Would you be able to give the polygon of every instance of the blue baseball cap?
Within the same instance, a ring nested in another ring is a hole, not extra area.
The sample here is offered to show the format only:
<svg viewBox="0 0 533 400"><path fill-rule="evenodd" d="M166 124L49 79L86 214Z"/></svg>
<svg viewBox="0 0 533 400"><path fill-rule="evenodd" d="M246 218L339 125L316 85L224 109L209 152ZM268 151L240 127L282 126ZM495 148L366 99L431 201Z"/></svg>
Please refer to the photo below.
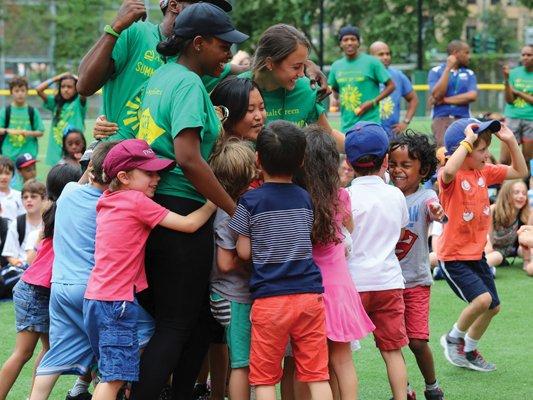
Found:
<svg viewBox="0 0 533 400"><path fill-rule="evenodd" d="M444 143L446 150L445 156L450 156L458 148L461 141L465 139L465 135L464 131L469 124L474 124L478 125L478 128L474 129L474 133L478 134L484 132L484 131L497 132L501 129L501 123L497 120L481 121L474 118L462 118L452 123L446 130L444 136Z"/></svg>
<svg viewBox="0 0 533 400"><path fill-rule="evenodd" d="M345 148L346 155L351 165L364 167L368 165L364 164L358 164L357 162L362 156L373 155L378 157L382 157L388 152L389 146L389 139L387 134L381 125L373 122L358 122L346 133Z"/></svg>

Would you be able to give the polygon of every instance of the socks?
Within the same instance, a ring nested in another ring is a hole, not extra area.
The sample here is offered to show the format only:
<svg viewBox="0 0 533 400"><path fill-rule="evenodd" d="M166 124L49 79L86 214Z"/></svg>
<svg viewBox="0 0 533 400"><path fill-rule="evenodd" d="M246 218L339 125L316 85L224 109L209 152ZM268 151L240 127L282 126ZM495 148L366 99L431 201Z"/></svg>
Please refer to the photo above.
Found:
<svg viewBox="0 0 533 400"><path fill-rule="evenodd" d="M466 332L462 331L461 331L457 328L457 324L456 322L453 326L453 327L449 333L449 336L453 338L460 339L464 339L465 337Z"/></svg>
<svg viewBox="0 0 533 400"><path fill-rule="evenodd" d="M435 390L439 388L438 380L434 380L436 381L432 384L425 383L426 390L427 391Z"/></svg>
<svg viewBox="0 0 533 400"><path fill-rule="evenodd" d="M72 397L78 396L80 394L88 392L88 388L90 383L84 381L80 379L82 378L77 378L76 382L72 388L69 392Z"/></svg>
<svg viewBox="0 0 533 400"><path fill-rule="evenodd" d="M465 353L468 352L470 352L476 349L477 348L478 340L475 340L471 338L467 335L466 334L464 338L465 340L465 344L464 349Z"/></svg>

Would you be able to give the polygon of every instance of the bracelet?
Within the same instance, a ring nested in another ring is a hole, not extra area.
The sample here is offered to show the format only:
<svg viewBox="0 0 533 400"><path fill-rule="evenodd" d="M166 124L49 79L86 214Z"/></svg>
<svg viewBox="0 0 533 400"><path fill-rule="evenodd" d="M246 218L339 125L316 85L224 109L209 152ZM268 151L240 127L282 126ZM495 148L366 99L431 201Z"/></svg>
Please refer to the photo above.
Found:
<svg viewBox="0 0 533 400"><path fill-rule="evenodd" d="M464 140L460 142L460 146L464 147L470 155L471 152L472 154L473 149L472 145L469 142L465 140Z"/></svg>
<svg viewBox="0 0 533 400"><path fill-rule="evenodd" d="M121 37L120 36L120 34L115 31L111 26L112 25L106 25L104 28L104 32L109 34L117 38Z"/></svg>
<svg viewBox="0 0 533 400"><path fill-rule="evenodd" d="M406 118L406 119L403 120L403 122L407 125L409 125L411 121L411 120Z"/></svg>

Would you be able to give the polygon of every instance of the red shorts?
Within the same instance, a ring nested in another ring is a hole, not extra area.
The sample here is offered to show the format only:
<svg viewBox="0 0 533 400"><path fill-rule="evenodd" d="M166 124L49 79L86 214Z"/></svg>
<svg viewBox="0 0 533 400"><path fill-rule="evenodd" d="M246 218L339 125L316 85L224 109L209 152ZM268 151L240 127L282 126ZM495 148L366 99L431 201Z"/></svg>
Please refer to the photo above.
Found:
<svg viewBox="0 0 533 400"><path fill-rule="evenodd" d="M280 381L282 376L282 362L288 342L290 337L296 369L296 377L299 381L306 382L329 381L328 364L328 353L325 323L325 315L322 294L305 293L256 299L253 303L250 316L252 324L251 335L250 368L249 380L251 385L274 385Z"/></svg>
<svg viewBox="0 0 533 400"><path fill-rule="evenodd" d="M407 345L409 341L406 333L404 312L405 308L403 298L403 289L392 289L390 290L360 292L361 300L366 312L376 327L373 333L376 345L381 351L388 351L397 350Z"/></svg>
<svg viewBox="0 0 533 400"><path fill-rule="evenodd" d="M416 286L416 287L404 289L403 296L405 307L405 323L407 335L409 339L429 340L429 320L430 298L430 286Z"/></svg>

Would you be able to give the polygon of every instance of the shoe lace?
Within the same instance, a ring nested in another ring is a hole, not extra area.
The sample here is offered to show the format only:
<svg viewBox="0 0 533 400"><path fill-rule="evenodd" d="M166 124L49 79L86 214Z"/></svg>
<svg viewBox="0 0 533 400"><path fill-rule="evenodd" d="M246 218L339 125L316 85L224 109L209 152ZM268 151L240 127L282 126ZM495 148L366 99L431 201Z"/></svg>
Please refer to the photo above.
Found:
<svg viewBox="0 0 533 400"><path fill-rule="evenodd" d="M488 363L478 351L477 349L474 349L472 352L475 360L480 364L484 366L488 366Z"/></svg>

